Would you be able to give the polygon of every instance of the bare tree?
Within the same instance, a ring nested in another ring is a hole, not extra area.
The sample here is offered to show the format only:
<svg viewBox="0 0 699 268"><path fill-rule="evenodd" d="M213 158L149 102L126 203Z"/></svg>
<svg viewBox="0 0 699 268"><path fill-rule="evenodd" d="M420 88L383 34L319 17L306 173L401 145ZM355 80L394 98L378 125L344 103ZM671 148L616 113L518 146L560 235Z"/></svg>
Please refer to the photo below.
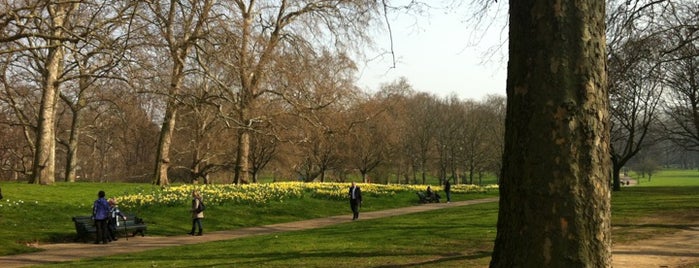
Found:
<svg viewBox="0 0 699 268"><path fill-rule="evenodd" d="M487 148L484 156L485 160L486 170L494 173L499 180L500 178L503 164L502 159L504 148L505 123L506 111L506 99L504 96L496 95L491 95L486 97L483 104L485 108L486 116L485 114L486 119L483 126L477 126L484 128L484 132L485 136L484 143Z"/></svg>
<svg viewBox="0 0 699 268"><path fill-rule="evenodd" d="M80 133L82 126L82 112L90 103L102 101L93 93L100 86L99 81L119 79L123 79L123 75L119 75L117 68L121 62L129 40L129 22L134 8L128 3L122 5L108 1L103 2L83 3L76 12L76 18L71 28L80 28L82 24L88 26L79 42L71 42L66 44L66 60L65 73L61 76L66 88L58 94L71 111L71 116L68 139L57 138L59 143L65 145L67 151L64 181L74 182L76 178L76 168L78 164L78 149Z"/></svg>
<svg viewBox="0 0 699 268"><path fill-rule="evenodd" d="M666 18L668 29L664 38L673 44L668 52L668 63L666 67L668 75L664 84L668 89L668 94L664 106L665 113L664 128L670 135L670 139L678 145L689 150L698 151L699 146L699 23L696 19L699 6L696 2L688 1L681 5L675 5L676 10Z"/></svg>
<svg viewBox="0 0 699 268"><path fill-rule="evenodd" d="M430 161L432 157L432 152L435 136L434 130L436 125L435 119L437 111L438 101L435 96L425 93L419 93L408 100L407 120L410 130L402 134L406 136L405 140L406 156L412 158L412 165L415 172L419 173L420 177L421 183L425 184Z"/></svg>
<svg viewBox="0 0 699 268"><path fill-rule="evenodd" d="M654 123L657 119L657 114L662 92L661 84L663 76L657 50L651 49L662 47L659 39L649 39L641 40L635 42L631 40L618 50L610 47L609 72L609 87L611 107L611 142L612 174L613 190L617 191L621 189L619 174L623 166L643 148L654 142L648 139Z"/></svg>
<svg viewBox="0 0 699 268"><path fill-rule="evenodd" d="M18 179L19 177L31 179L35 146L36 121L38 112L38 104L41 96L39 88L35 83L34 74L29 70L22 68L23 65L17 63L21 62L22 54L5 54L0 64L2 72L0 79L3 91L0 95L1 106L3 113L2 121L0 123L7 132L14 135L3 135L3 151L7 156L4 158L3 169L13 172L12 177Z"/></svg>
<svg viewBox="0 0 699 268"><path fill-rule="evenodd" d="M191 0L187 1L165 0L143 2L148 12L142 14L141 18L145 26L153 28L146 31L153 36L148 37L149 42L153 42L155 47L164 47L168 56L170 72L166 95L167 100L161 130L158 149L158 154L155 165L155 174L153 184L160 185L168 185L169 181L167 176L170 164L170 150L177 117L178 105L177 99L182 90L188 66L188 58L192 52L192 48L204 38L207 28L207 24L215 4L215 0Z"/></svg>
<svg viewBox="0 0 699 268"><path fill-rule="evenodd" d="M275 136L271 135L254 135L251 140L251 151L250 156L251 170L252 182L257 184L260 172L272 161L276 154L278 148L279 142Z"/></svg>
<svg viewBox="0 0 699 268"><path fill-rule="evenodd" d="M334 47L341 51L352 47L353 42L361 42L365 38L364 27L370 24L378 8L377 2L365 0L339 1L314 1L310 0L296 1L277 0L259 1L233 0L227 14L228 26L224 26L231 38L227 45L220 48L231 52L228 64L238 80L224 84L229 92L229 99L237 105L236 115L231 118L238 130L238 151L236 159L235 179L236 183L248 181L249 173L250 136L253 135L255 122L265 121L265 114L256 109L264 100L263 95L268 94L273 88L268 87L270 74L269 70L276 58L282 50L311 51L321 51L317 48L327 48Z"/></svg>
<svg viewBox="0 0 699 268"><path fill-rule="evenodd" d="M186 171L187 181L191 180L208 184L210 176L215 173L232 168L233 164L227 161L233 144L230 140L235 138L235 134L230 132L219 115L219 110L224 103L215 87L206 79L202 75L201 79L190 79L190 85L184 87L184 91L178 99L181 111L177 129L173 139L174 161L170 168L182 171Z"/></svg>
<svg viewBox="0 0 699 268"><path fill-rule="evenodd" d="M463 154L462 138L457 135L470 126L467 126L465 118L466 114L465 107L462 101L455 96L451 96L444 101L439 103L436 108L435 119L436 125L434 130L435 134L435 150L437 153L437 164L440 181L451 179L457 184L458 174L457 168L461 167L457 164ZM451 173L450 178L447 178L448 173Z"/></svg>
<svg viewBox="0 0 699 268"><path fill-rule="evenodd" d="M65 53L65 42L78 39L72 34L71 21L76 18L73 13L79 6L81 2L49 1L19 1L15 2L3 2L4 10L8 11L1 16L3 20L2 27L3 34L0 38L3 47L0 51L4 53L27 53L32 56L34 62L28 63L40 68L41 96L37 117L36 139L32 172L30 183L50 184L55 181L56 124L55 117L60 84L60 76L64 68L63 64Z"/></svg>
<svg viewBox="0 0 699 268"><path fill-rule="evenodd" d="M348 114L344 119L348 121L349 129L339 142L341 147L340 148L345 170L357 170L361 176L363 182L369 182L369 173L375 169L385 161L390 147L395 146L395 142L391 140L390 133L393 123L385 111L389 109L394 105L392 100L383 98L379 96L367 96L352 105L351 110L346 112Z"/></svg>
<svg viewBox="0 0 699 268"><path fill-rule="evenodd" d="M381 85L381 91L377 93L378 97L389 100L393 104L388 106L385 115L389 123L386 128L389 133L386 141L389 145L387 152L387 165L391 167L390 172L396 175L396 183L410 183L410 173L414 174L415 152L408 134L411 132L413 125L407 117L409 111L414 108L410 105L409 99L416 93L405 77L389 83Z"/></svg>
<svg viewBox="0 0 699 268"><path fill-rule="evenodd" d="M461 160L468 175L468 184L474 184L474 178L477 174L480 179L486 168L487 160L487 154L489 150L489 144L486 143L488 136L494 133L487 133L487 127L491 119L488 115L488 111L487 107L480 103L470 101L465 103L465 127L459 132L461 143L458 147L463 148Z"/></svg>
<svg viewBox="0 0 699 268"><path fill-rule="evenodd" d="M354 124L347 116L353 107L352 99L356 93L352 80L355 66L345 56L334 57L327 53L325 53L316 58L312 57L296 58L303 60L293 65L287 65L307 70L306 72L297 72L287 67L278 80L284 84L280 87L287 90L272 91L274 95L280 96L289 107L288 112L299 118L299 128L303 131L302 140L296 144L305 152L301 166L304 170L313 171L309 174L316 173L321 182L325 181L325 177L330 170L340 169L342 142L354 128ZM308 180L313 180L314 176L304 176Z"/></svg>

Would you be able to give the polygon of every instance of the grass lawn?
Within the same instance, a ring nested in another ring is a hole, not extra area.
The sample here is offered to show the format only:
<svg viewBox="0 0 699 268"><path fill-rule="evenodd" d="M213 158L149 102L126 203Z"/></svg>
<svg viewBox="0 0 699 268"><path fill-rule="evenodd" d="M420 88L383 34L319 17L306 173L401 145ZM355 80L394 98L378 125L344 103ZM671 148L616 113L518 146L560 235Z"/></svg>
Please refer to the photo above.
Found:
<svg viewBox="0 0 699 268"><path fill-rule="evenodd" d="M98 266L121 267L294 267L341 267L362 266L385 267L418 266L459 267L482 267L488 264L496 232L497 203L449 208L427 212L373 220L364 220L317 229L245 238L233 240L175 247L53 265L50 267L93 267ZM655 174L652 180L637 187L624 187L621 191L612 193L612 213L613 239L615 243L623 243L659 234L677 231L699 221L699 213L695 212L699 206L699 171L665 171ZM336 214L347 214L346 202L308 199L302 199L298 203L270 204L263 208L215 208L209 212L237 216L228 218L220 223L212 223L214 217L208 217L206 226L217 225L223 228L248 224L269 224L268 220L237 220L241 217L253 217L277 213L288 214L290 210L298 210L295 215L279 216L278 220L282 221ZM371 210L410 205L414 205L414 194L407 194L376 201ZM189 222L184 221L165 228L164 234L179 234L188 227ZM465 200L489 195L456 195L456 200ZM151 211L154 217L172 216L177 212L159 214ZM222 223L229 220L237 223ZM70 234L71 229L62 233Z"/></svg>
<svg viewBox="0 0 699 268"><path fill-rule="evenodd" d="M158 191L158 187L145 184L111 183L60 183L46 186L0 182L4 197L0 202L0 225L6 228L7 232L0 232L0 255L7 255L31 252L36 250L26 245L37 242L46 243L72 242L75 237L75 228L71 219L74 215L91 215L92 202L97 198L97 192L102 189L107 193L107 197L131 195L137 193L147 193ZM227 230L337 215L350 214L349 205L347 200L325 199L306 194L301 198L272 201L260 204L217 204L207 203L205 226L207 231ZM188 198L187 201L170 205L141 206L133 209L122 208L123 213L134 213L145 220L148 225L147 235L162 236L181 235L187 233L191 227ZM417 196L413 190L390 195L379 195L365 194L362 211L372 211L417 205ZM497 190L489 193L452 194L455 201L497 196Z"/></svg>
<svg viewBox="0 0 699 268"><path fill-rule="evenodd" d="M128 254L105 258L99 258L55 265L50 267L94 267L106 265L112 267L311 267L325 267L410 266L418 264L442 267L470 267L487 265L495 233L497 203L490 203L373 220L362 220L333 226L325 228L268 235L225 241L183 246L149 251L136 254Z"/></svg>

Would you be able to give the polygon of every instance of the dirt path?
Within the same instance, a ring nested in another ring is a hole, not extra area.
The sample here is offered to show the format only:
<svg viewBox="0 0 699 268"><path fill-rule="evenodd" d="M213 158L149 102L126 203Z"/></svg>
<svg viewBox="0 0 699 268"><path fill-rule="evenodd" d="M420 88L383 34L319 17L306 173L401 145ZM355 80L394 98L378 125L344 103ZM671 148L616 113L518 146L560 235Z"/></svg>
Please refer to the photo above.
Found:
<svg viewBox="0 0 699 268"><path fill-rule="evenodd" d="M614 267L645 268L656 268L660 267L677 268L694 267L699 264L699 227L692 227L680 231L670 235L657 236L646 240L636 241L630 244L621 244L613 246L613 261Z"/></svg>
<svg viewBox="0 0 699 268"><path fill-rule="evenodd" d="M107 245L97 245L86 243L69 243L36 245L45 251L33 253L9 256L0 256L0 267L7 268L71 261L79 259L114 255L137 252L153 249L174 246L224 240L289 231L319 228L331 225L348 222L351 218L346 215L309 220L246 228L229 231L223 231L207 233L203 236L147 237L138 237L127 239L123 238ZM693 267L692 264L699 264L699 227L683 230L670 236L659 237L647 240L639 241L631 245L615 245L613 249L613 266L619 268L665 267L669 268L680 267ZM366 220L433 210L456 206L463 206L497 201L497 198L483 199L448 203L430 204L403 208L361 213L361 219Z"/></svg>

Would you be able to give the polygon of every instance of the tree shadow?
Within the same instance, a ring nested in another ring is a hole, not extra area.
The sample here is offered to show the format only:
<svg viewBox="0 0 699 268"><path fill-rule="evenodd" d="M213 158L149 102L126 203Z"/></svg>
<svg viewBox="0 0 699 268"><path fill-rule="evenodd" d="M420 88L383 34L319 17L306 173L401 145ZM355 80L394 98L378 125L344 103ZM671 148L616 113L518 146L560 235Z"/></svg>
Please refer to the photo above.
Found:
<svg viewBox="0 0 699 268"><path fill-rule="evenodd" d="M490 257L492 252L485 252L481 251L468 255L461 255L445 256L440 258L427 261L410 263L404 264L388 265L372 266L378 268L390 268L409 267L429 265L437 265L439 268L439 264L442 263L454 261L468 260L472 260Z"/></svg>
<svg viewBox="0 0 699 268"><path fill-rule="evenodd" d="M373 266L361 262L361 260L374 257L379 258L384 257L394 259L408 258L412 256L416 257L425 256L421 253L409 254L396 254L393 252L378 252L334 251L312 252L288 251L286 252L246 253L236 253L208 254L205 258L207 261L200 263L190 261L193 256L183 255L177 258L171 258L164 261L186 261L183 263L177 262L177 267L286 267L289 261L308 260L305 264L314 268L319 265L313 261L317 260L324 265L334 262L329 260L336 260L339 266L353 266L383 268L397 267L411 267L429 265L435 265L439 267L442 263L465 260L473 260L490 257L491 253L484 251L480 251L465 255L457 254L445 255L432 260L401 264L395 264L377 265ZM151 262L155 265L161 265L168 266L167 263L159 263L150 256L144 256L136 258L133 256L114 256L113 259L116 263L123 262L139 263L140 262ZM88 266L96 265L101 265L103 260L99 259L92 260L83 260L82 263Z"/></svg>
<svg viewBox="0 0 699 268"><path fill-rule="evenodd" d="M693 224L666 224L651 223L647 224L614 224L613 227L639 228L654 228L671 229L684 230L695 231L699 231L699 225Z"/></svg>

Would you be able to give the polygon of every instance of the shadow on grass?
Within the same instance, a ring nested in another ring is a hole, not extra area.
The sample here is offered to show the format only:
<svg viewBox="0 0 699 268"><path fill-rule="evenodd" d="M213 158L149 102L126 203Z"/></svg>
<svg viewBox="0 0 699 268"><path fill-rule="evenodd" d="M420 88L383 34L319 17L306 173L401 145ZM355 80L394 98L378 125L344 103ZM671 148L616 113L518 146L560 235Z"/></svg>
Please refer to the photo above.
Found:
<svg viewBox="0 0 699 268"><path fill-rule="evenodd" d="M651 250L653 251L647 250L641 250L637 251L613 251L612 254L636 255L639 256L656 256L675 257L680 258L684 257L687 258L691 257L695 258L699 258L699 253L679 253L675 251L665 251Z"/></svg>
<svg viewBox="0 0 699 268"><path fill-rule="evenodd" d="M420 266L429 265L437 265L438 268L440 264L447 262L470 260L474 260L483 258L487 258L491 256L491 252L484 252L476 252L470 255L463 255L445 256L440 258L427 261L418 262L395 265L387 265L373 266L379 268L392 268Z"/></svg>
<svg viewBox="0 0 699 268"><path fill-rule="evenodd" d="M103 258L99 258L70 263L54 264L62 267L67 264L71 267L93 267L105 265L105 261L109 261L109 266L120 267L133 267L147 264L153 267L284 267L372 267L380 268L399 267L412 267L428 265L443 266L450 262L475 260L491 257L491 252L479 251L464 255L457 253L440 256L429 255L417 252L411 253L381 252L333 251L310 252L289 251L285 252L245 253L211 254L194 256L191 252L184 252L176 258L160 259L149 256L133 256L123 255L112 257L107 260ZM398 261L406 262L398 264ZM415 258L415 262L410 261Z"/></svg>
<svg viewBox="0 0 699 268"><path fill-rule="evenodd" d="M695 231L699 231L699 225L693 224L658 224L652 223L654 224L614 224L613 227L634 228L647 228L668 229L686 230Z"/></svg>

